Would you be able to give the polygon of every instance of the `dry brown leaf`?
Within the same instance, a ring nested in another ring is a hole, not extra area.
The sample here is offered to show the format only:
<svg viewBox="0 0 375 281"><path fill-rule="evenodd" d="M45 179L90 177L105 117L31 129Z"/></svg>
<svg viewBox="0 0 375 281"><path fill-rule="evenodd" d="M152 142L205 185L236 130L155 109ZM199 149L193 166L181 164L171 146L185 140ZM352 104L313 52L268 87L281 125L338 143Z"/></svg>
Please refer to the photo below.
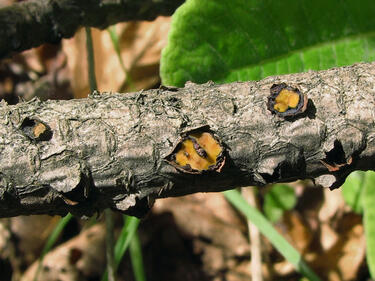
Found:
<svg viewBox="0 0 375 281"><path fill-rule="evenodd" d="M341 272L342 276L344 280L356 280L356 278L359 268L364 261L366 252L366 245L363 227L362 225L357 225L349 232L349 236L347 242L343 248L344 255L340 258L338 262L338 266Z"/></svg>
<svg viewBox="0 0 375 281"><path fill-rule="evenodd" d="M57 221L56 218L49 216L20 216L18 217L10 218L1 220L0 229L0 258L4 261L9 261L11 266L12 276L13 280L18 280L22 273L24 267L34 261L39 256L42 249L48 236L53 229ZM6 271L6 268L0 266L1 270L0 271Z"/></svg>
<svg viewBox="0 0 375 281"><path fill-rule="evenodd" d="M2 8L10 5L14 3L16 1L12 0L0 0L0 8Z"/></svg>
<svg viewBox="0 0 375 281"><path fill-rule="evenodd" d="M326 187L324 190L324 197L323 204L319 211L319 221L321 222L325 222L330 221L337 215L343 212L345 208L345 203L341 194L341 190L340 189L330 190Z"/></svg>
<svg viewBox="0 0 375 281"><path fill-rule="evenodd" d="M226 250L226 255L230 256L237 255L241 256L249 253L249 247L246 234L247 230L243 222L225 199L221 193L214 193L210 194L200 193L178 198L170 198L158 200L154 206L153 211L157 213L166 212L172 212L175 218L177 225L185 232L194 237L203 237L209 239L213 244Z"/></svg>
<svg viewBox="0 0 375 281"><path fill-rule="evenodd" d="M154 86L160 81L159 74L159 65L161 50L166 44L170 21L170 17L158 17L155 21L149 22L132 22L117 24L115 27L120 42L121 54L126 69L129 74L132 83L129 83L129 77L127 78L122 69L113 45L108 31L104 30L92 29L96 77L99 91L116 92L134 91L138 89L146 89ZM71 72L71 80L75 98L82 98L87 96L89 92L87 69L86 38L84 29L80 29L73 38L63 41L63 49L68 58L68 65ZM128 83L124 84L126 78Z"/></svg>
<svg viewBox="0 0 375 281"><path fill-rule="evenodd" d="M324 251L328 251L330 249L336 244L339 238L338 234L336 233L328 223L324 222L323 222L320 227L321 231L320 240L321 246Z"/></svg>
<svg viewBox="0 0 375 281"><path fill-rule="evenodd" d="M289 262L285 260L284 261L278 262L274 264L274 268L275 274L276 272L278 276L285 276L290 274L294 272L295 271L295 267Z"/></svg>
<svg viewBox="0 0 375 281"><path fill-rule="evenodd" d="M279 231L283 233L284 237L288 239L291 244L296 247L299 252L303 253L307 250L310 245L313 238L313 235L308 227L303 221L300 215L296 212L292 211L293 212L286 212L283 217L283 222L282 227L278 227Z"/></svg>
<svg viewBox="0 0 375 281"><path fill-rule="evenodd" d="M68 79L65 54L61 50L60 45L45 44L37 48L31 49L15 55L10 59L3 60L0 64L0 97L5 99L9 104L14 104L19 101L19 97L23 100L29 100L37 96L40 100L53 99L68 99L72 97L72 92L69 79Z"/></svg>
<svg viewBox="0 0 375 281"><path fill-rule="evenodd" d="M48 253L44 258L43 265L39 274L38 281L52 281L56 280L67 281L76 281L93 280L89 278L99 278L104 270L105 266L105 230L102 224L96 224L96 225L84 231L79 235ZM32 281L38 266L38 260L32 264L22 277L21 281Z"/></svg>
<svg viewBox="0 0 375 281"><path fill-rule="evenodd" d="M246 256L249 259L249 247L245 222L233 209L225 199L221 193L213 193L209 194L200 193L178 198L169 198L156 201L153 210L154 215L166 212L172 213L178 228L192 239L194 253L200 255L202 262L204 271L211 276L215 276L220 272L227 271L231 265L235 265Z"/></svg>
<svg viewBox="0 0 375 281"><path fill-rule="evenodd" d="M334 244L327 250L323 250L316 249L311 256L309 254L309 260L313 268L327 280L337 281L335 280L346 281L356 280L357 274L361 265L363 264L365 257L365 242L364 231L361 219L361 217L353 213L346 213L337 223L336 234L338 238ZM321 236L327 235L326 231L321 232ZM321 240L326 238L320 237Z"/></svg>
<svg viewBox="0 0 375 281"><path fill-rule="evenodd" d="M226 272L224 281L225 280L232 281L238 281L251 280L251 276L250 269L251 268L250 261L244 261L232 267L231 267L230 271Z"/></svg>
<svg viewBox="0 0 375 281"><path fill-rule="evenodd" d="M34 216L21 216L15 217L11 219L11 230L19 242L17 243L17 247L20 254L18 258L22 259L24 263L29 264L38 258L45 243L49 235L53 230L59 220L58 216L53 217L45 215L36 215Z"/></svg>

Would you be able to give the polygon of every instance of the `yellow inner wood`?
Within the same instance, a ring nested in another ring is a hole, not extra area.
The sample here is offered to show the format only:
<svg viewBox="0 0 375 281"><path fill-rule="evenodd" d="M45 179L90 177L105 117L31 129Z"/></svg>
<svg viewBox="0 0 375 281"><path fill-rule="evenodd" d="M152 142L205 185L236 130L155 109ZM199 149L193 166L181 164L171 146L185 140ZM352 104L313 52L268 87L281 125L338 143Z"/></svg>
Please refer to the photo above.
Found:
<svg viewBox="0 0 375 281"><path fill-rule="evenodd" d="M205 132L201 133L196 133L189 135L191 137L195 139L200 146L204 149L207 154L207 157L203 157L199 155L197 151L195 150L193 141L191 139L187 139L182 142L181 149L176 152L176 163L181 166L186 166L188 163L192 169L201 171L202 170L208 170L208 167L216 164L217 158L220 154L222 150L221 146L219 144L213 137L210 133Z"/></svg>
<svg viewBox="0 0 375 281"><path fill-rule="evenodd" d="M299 94L293 91L285 89L283 89L276 98L275 100L276 102L274 106L274 109L279 112L284 112L289 108L296 108L298 105L300 98Z"/></svg>
<svg viewBox="0 0 375 281"><path fill-rule="evenodd" d="M37 138L42 134L45 132L46 128L46 126L44 124L40 123L38 123L38 124L34 126L33 131L35 138Z"/></svg>

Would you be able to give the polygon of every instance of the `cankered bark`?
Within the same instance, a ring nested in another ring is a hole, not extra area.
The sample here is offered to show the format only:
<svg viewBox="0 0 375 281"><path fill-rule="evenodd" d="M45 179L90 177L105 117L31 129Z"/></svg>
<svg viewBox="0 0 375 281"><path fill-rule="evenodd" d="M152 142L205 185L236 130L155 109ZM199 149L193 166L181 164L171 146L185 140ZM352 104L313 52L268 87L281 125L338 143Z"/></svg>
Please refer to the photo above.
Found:
<svg viewBox="0 0 375 281"><path fill-rule="evenodd" d="M0 216L5 217L26 214L63 214L70 213L89 216L107 207L130 214L141 215L151 207L154 200L161 197L176 196L198 192L212 192L252 185L262 186L269 183L293 181L299 179L312 179L318 184L333 188L340 186L350 172L357 169L366 170L375 168L375 88L374 84L375 64L371 63L320 71L269 77L260 81L223 84L206 83L202 85L187 83L184 88L163 88L126 94L94 93L87 99L63 101L42 101L36 100L11 106L2 101L0 109L0 158ZM165 160L178 143L180 136L194 128L211 131L222 144L226 161L220 169L208 171L199 174L185 173ZM267 100L272 84L285 83L297 88L308 97L307 111L300 115L282 118L271 113L267 108Z"/></svg>

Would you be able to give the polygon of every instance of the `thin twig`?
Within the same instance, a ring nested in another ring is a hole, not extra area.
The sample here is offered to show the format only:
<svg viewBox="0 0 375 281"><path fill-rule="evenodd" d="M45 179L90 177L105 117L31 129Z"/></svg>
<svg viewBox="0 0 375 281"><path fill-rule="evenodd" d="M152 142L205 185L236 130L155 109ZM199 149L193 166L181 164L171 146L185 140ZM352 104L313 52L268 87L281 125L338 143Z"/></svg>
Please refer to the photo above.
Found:
<svg viewBox="0 0 375 281"><path fill-rule="evenodd" d="M262 249L261 251L262 246L261 244L260 233L257 227L248 219L248 225L249 237L251 249L251 275L253 281L263 281L262 270L262 259L261 255ZM257 203L255 191L255 187L247 187L241 189L242 194L249 204L255 208L257 208Z"/></svg>
<svg viewBox="0 0 375 281"><path fill-rule="evenodd" d="M87 54L89 83L91 92L92 92L97 89L97 85L95 73L95 66L94 55L93 44L92 40L91 29L88 27L85 28L86 36L86 42Z"/></svg>

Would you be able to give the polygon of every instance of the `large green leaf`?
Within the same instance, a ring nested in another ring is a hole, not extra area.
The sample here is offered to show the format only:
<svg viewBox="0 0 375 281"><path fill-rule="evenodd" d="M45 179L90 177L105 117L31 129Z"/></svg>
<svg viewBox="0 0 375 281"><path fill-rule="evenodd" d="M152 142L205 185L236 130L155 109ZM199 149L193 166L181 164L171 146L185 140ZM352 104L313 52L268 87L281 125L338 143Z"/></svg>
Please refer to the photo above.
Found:
<svg viewBox="0 0 375 281"><path fill-rule="evenodd" d="M354 171L347 177L344 184L342 185L341 190L344 199L347 204L351 207L353 211L359 214L363 214L363 204L364 184L366 184L366 172L362 171Z"/></svg>
<svg viewBox="0 0 375 281"><path fill-rule="evenodd" d="M366 240L366 251L367 263L369 268L370 274L373 279L375 278L375 203L374 205L375 199L375 171L367 171L365 175L364 194L363 199L364 219L363 217L364 223L365 232Z"/></svg>
<svg viewBox="0 0 375 281"><path fill-rule="evenodd" d="M375 276L375 203L375 171L369 171L365 172L361 171L355 171L350 174L342 187L342 194L347 204L352 207L353 210L358 213L364 213L363 221L365 230L366 242L367 243L366 248L367 262L371 276L374 280Z"/></svg>
<svg viewBox="0 0 375 281"><path fill-rule="evenodd" d="M373 1L367 0L356 1L350 0L302 0L298 1L290 0L277 1L263 0L189 0L174 13L167 46L163 51L161 62L161 75L163 84L181 86L188 80L200 83L210 80L221 82L255 80L271 75L305 71L310 69L317 70L346 65L362 61L371 61L375 59L375 6Z"/></svg>

